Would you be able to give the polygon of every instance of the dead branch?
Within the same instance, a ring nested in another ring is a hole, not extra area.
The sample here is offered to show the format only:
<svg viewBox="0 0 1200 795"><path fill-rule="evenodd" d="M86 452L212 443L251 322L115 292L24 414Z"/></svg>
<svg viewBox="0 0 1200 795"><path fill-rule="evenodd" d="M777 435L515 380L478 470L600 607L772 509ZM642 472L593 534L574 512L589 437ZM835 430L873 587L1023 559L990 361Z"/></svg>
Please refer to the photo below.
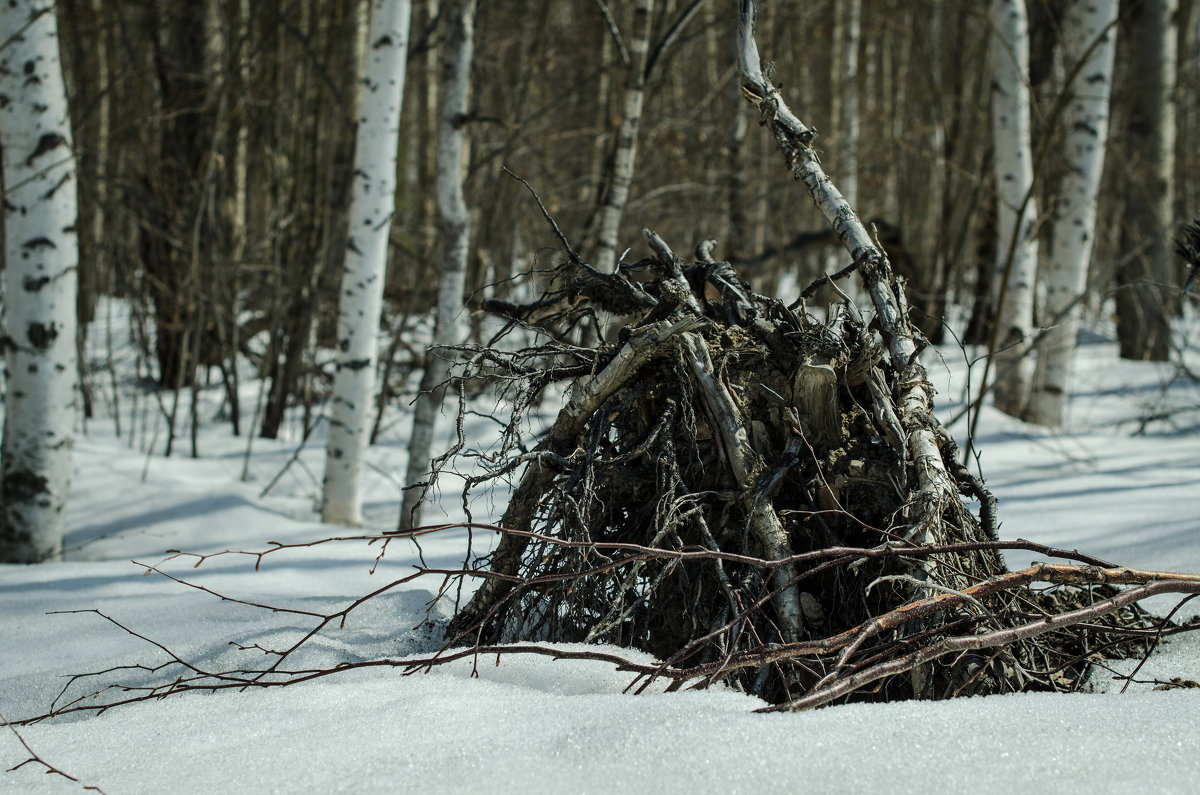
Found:
<svg viewBox="0 0 1200 795"><path fill-rule="evenodd" d="M102 789L97 786L84 784L80 779L67 773L46 761L31 748L24 738L17 730L13 723L8 721L2 713L0 713L0 725L7 726L31 757L6 770L11 773L29 764L37 764L45 768L44 773L48 775L56 775L78 784L86 791L92 791L104 794Z"/></svg>
<svg viewBox="0 0 1200 795"><path fill-rule="evenodd" d="M587 571L547 573L531 579L487 570L437 569L414 563L414 573L394 580L340 608L324 613L256 602L210 589L164 570L165 564L188 557L176 552L157 564L142 564L148 574L156 574L220 600L275 613L313 619L312 629L284 648L272 649L258 643L233 645L269 662L223 671L209 670L99 610L89 611L168 656L166 663L124 666L72 677L48 713L12 723L29 723L78 712L102 712L110 708L189 692L286 686L365 667L395 667L407 675L468 658L522 654L602 661L635 675L629 686L641 693L655 680L666 680L668 690L708 686L717 681L738 681L742 672L757 679L762 671L782 668L827 673L806 684L800 679L801 692L763 711L807 709L859 694L881 681L893 681L943 657L1013 647L1068 630L1086 631L1110 645L1157 643L1163 636L1200 627L1200 623L1183 627L1150 621L1141 627L1104 621L1140 600L1163 593L1200 594L1200 575L1091 564L1038 564L981 581L961 591L948 590L908 602L835 634L782 643L765 641L759 636L739 649L736 636L776 603L779 592L832 568L851 569L873 559L926 558L965 554L968 546L1023 548L1062 554L1029 542L971 542L949 550L893 543L872 548L828 548L781 559L755 558L699 547L671 549L612 542L595 544L596 566ZM663 663L637 663L609 647L561 649L548 642L446 646L431 656L348 661L326 668L285 668L281 665L323 630L343 625L348 615L367 601L419 578L433 578L442 594L452 577L504 580L512 591L578 584L613 570L628 571L657 561L722 563L735 569L748 565L797 573L794 579L742 605L719 631L726 635L726 653L713 660L686 665L704 643ZM565 549L580 549L586 542L487 526L498 532ZM1049 588L1040 594L1078 593L1086 597L1073 608L1054 611L1052 599L1031 600L1035 584ZM379 541L407 535L418 537L461 527L450 525L338 541ZM275 545L260 552L231 551L195 556L198 565L213 557L232 554L252 557L257 571L263 559L286 545ZM57 703L83 681L98 677L117 680ZM1032 678L1062 671L1081 661L1068 659L1052 671L1024 671ZM335 539L287 545L297 550ZM136 672L140 680L121 680L125 672ZM1072 689L1081 683L1082 677L1067 677ZM953 681L956 691L971 682ZM1098 646L1085 656L1096 659ZM1123 632L1134 632L1133 642Z"/></svg>

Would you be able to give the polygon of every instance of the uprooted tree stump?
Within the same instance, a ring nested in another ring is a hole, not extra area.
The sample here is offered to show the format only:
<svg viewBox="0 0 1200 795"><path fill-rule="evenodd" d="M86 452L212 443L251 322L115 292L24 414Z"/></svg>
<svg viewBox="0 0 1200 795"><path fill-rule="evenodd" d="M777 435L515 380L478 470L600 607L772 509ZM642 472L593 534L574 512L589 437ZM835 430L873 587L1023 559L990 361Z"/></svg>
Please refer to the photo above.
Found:
<svg viewBox="0 0 1200 795"><path fill-rule="evenodd" d="M601 642L646 650L665 662L655 674L682 682L722 679L774 702L797 704L806 696L837 698L884 678L871 692L881 698L1075 688L1094 653L1134 651L1122 629L1144 629L1152 624L1129 600L1107 606L1120 592L1101 583L1149 581L1131 574L1090 577L1071 567L1009 573L995 535L994 499L956 458L957 447L930 411L931 389L916 355L898 362L849 298L823 319L752 292L727 263L712 259L713 241L701 243L692 262L681 261L655 233L645 232L655 255L608 276L594 271L572 253L543 299L526 305L488 304L517 326L535 321L548 342L507 355L491 347L475 352L471 374L508 379L516 388L502 449L488 454L488 473L470 481L467 488L525 467L500 523L503 538L480 572L484 582L450 625L452 638L481 646L528 641ZM531 450L521 447L521 414L562 378L573 381L566 404L545 436ZM586 348L567 343L574 321L601 313L626 315L613 343ZM1036 580L1090 586L1052 595L1034 593L1026 587ZM1060 622L1035 632L1021 627L1039 621ZM981 517L973 515L966 497L979 501Z"/></svg>
<svg viewBox="0 0 1200 795"><path fill-rule="evenodd" d="M1121 569L1081 554L1055 552L1083 563L1007 571L1000 549L1035 545L997 541L994 499L956 458L957 446L933 414L933 391L919 357L922 339L908 319L902 282L893 276L885 253L827 178L811 146L813 138L762 72L753 36L753 2L742 0L740 38L743 92L852 257L848 268L811 286L793 306L754 294L728 263L714 259L715 241L704 241L687 262L647 230L652 256L608 274L590 267L558 233L567 256L540 299L523 305L492 301L485 307L540 335L543 343L505 355L493 344L475 352L465 375L507 381L512 408L499 449L479 456L486 470L466 486L521 473L500 524L500 544L475 572L483 581L449 626L451 641L482 647L529 641L602 642L646 650L664 662L658 666L626 665L642 675L701 685L721 680L790 708L802 708L855 694L886 698L1077 688L1095 659L1144 650L1163 630L1135 605L1149 593L1200 591L1200 577ZM565 406L541 440L528 449L521 439L523 415L554 382L571 382ZM857 273L873 307L870 319L846 296L819 321L803 304L817 288ZM599 329L615 316L624 319L612 341L580 346L571 332L582 322Z"/></svg>

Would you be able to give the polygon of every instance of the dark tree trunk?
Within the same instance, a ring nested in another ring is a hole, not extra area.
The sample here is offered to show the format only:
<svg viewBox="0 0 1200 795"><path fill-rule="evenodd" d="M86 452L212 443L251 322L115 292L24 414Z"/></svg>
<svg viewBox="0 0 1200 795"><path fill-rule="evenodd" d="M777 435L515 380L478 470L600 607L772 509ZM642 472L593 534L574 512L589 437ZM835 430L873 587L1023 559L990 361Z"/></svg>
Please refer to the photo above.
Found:
<svg viewBox="0 0 1200 795"><path fill-rule="evenodd" d="M198 295L196 251L192 241L205 241L195 228L201 214L202 178L206 158L210 155L214 132L214 95L207 79L206 42L206 2L172 3L161 3L145 34L151 40L161 106L158 136L159 156L156 169L143 175L146 199L143 221L142 256L155 317L156 349L161 386L172 389L191 385L197 364L192 355L195 341Z"/></svg>
<svg viewBox="0 0 1200 795"><path fill-rule="evenodd" d="M1170 351L1170 316L1175 302L1169 241L1173 219L1175 121L1174 98L1177 0L1145 0L1134 5L1130 45L1133 56L1131 77L1136 83L1128 118L1128 143L1125 151L1130 168L1122 233L1122 248L1129 258L1118 271L1116 300L1118 337L1122 359L1167 361Z"/></svg>

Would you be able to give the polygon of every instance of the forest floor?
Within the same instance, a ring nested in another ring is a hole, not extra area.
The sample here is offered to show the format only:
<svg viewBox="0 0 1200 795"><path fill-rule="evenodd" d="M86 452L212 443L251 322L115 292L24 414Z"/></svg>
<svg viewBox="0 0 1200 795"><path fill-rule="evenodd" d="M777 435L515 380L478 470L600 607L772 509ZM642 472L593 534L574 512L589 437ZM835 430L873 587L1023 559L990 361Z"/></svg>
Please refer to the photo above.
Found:
<svg viewBox="0 0 1200 795"><path fill-rule="evenodd" d="M419 792L823 792L1193 792L1200 777L1200 688L1160 686L1200 681L1200 634L1165 641L1118 694L1138 660L1121 661L1094 676L1094 693L1014 695L935 702L837 706L801 714L753 714L762 702L729 690L623 695L632 676L599 662L511 656L450 664L407 677L387 667L359 669L288 687L177 696L21 727L20 736L41 759L80 780L76 784L33 762L0 774L0 790L39 793L77 792L89 784L109 793L408 791ZM320 523L315 507L323 464L323 427L301 448L298 418L277 441L253 440L247 480L241 478L247 442L218 417L219 389L204 393L195 459L185 432L171 458L162 458L166 429L152 395L138 398L127 342L116 348L121 434L112 418L112 385L96 379L96 414L77 441L65 562L0 568L0 711L11 720L44 713L67 684L66 701L121 679L115 672L70 682L71 675L166 662L164 652L104 619L97 611L188 659L220 670L289 642L313 627L314 619L219 600L132 563L157 564L172 549L199 553L266 548L353 533ZM1089 553L1122 565L1200 573L1200 383L1179 366L1123 363L1101 328L1078 351L1069 426L1063 431L1038 430L985 408L975 442L983 474L999 500L1001 535ZM197 585L250 602L327 614L410 572L421 554L429 566L461 567L467 535L458 529L421 542L393 542L376 567L379 548L359 541L287 550L262 559L233 555L171 561L162 568ZM420 626L441 580L421 578L366 603L309 642L291 666L304 668L430 652L439 644ZM395 528L409 416L399 409L387 418L368 473L368 532ZM961 350L926 353L944 422L961 413L967 369ZM1191 317L1179 357L1192 373L1200 373L1200 322ZM31 757L14 732L0 731L0 771ZM458 521L457 484L446 480L442 500L426 522ZM495 520L503 510L503 493L471 505L476 521ZM472 442L486 446L497 430L480 419L467 425ZM1147 606L1165 615L1179 600L1162 596ZM1027 564L1033 555L1008 552L1010 569ZM960 418L949 431L964 444L967 422ZM245 404L252 408L258 385L247 383ZM1200 599L1176 615L1200 616ZM448 616L445 599L433 607L434 619Z"/></svg>

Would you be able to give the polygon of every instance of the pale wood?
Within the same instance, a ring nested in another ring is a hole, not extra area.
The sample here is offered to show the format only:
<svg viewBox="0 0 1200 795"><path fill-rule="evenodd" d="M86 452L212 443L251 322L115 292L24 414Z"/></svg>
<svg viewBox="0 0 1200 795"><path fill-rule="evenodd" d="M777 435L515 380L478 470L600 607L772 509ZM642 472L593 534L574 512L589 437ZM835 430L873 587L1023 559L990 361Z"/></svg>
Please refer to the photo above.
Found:
<svg viewBox="0 0 1200 795"><path fill-rule="evenodd" d="M0 93L6 100L0 108L0 134L5 192L4 345L7 367L3 439L0 463L0 562L32 563L61 557L66 503L70 481L78 389L76 341L76 302L78 259L76 166L66 91L60 57L55 4L49 0L11 0L0 15Z"/></svg>

